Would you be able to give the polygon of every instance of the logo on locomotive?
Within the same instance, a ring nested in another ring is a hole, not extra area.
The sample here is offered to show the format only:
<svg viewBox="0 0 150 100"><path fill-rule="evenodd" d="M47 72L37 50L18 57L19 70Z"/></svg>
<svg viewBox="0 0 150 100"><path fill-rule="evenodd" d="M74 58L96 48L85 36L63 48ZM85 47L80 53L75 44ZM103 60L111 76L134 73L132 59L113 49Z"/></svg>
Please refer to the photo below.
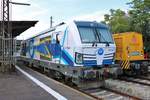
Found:
<svg viewBox="0 0 150 100"><path fill-rule="evenodd" d="M104 52L103 48L99 48L98 53L100 55L102 55Z"/></svg>

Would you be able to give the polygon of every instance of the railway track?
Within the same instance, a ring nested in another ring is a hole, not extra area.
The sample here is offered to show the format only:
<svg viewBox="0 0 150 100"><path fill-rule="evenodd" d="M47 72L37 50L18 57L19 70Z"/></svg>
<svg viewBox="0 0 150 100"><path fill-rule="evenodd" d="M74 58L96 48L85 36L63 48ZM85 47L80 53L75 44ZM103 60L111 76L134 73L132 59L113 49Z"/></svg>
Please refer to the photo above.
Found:
<svg viewBox="0 0 150 100"><path fill-rule="evenodd" d="M61 80L53 79L60 82L70 87L71 88L75 89L80 92L92 97L93 98L97 100L141 100L140 98L126 94L126 93L119 92L114 90L103 87L92 88L88 88L84 89L76 87L77 86L72 86L72 83L71 85L67 83L67 84ZM36 68L31 68L41 73L41 74L45 74L44 73L40 71L40 70Z"/></svg>
<svg viewBox="0 0 150 100"><path fill-rule="evenodd" d="M92 97L93 98L97 100L141 100L140 98L133 96L130 95L125 93L120 92L110 89L104 87L92 88L82 89L71 85L71 86L67 84L65 84L66 83L61 81L63 80L60 80L59 81L60 82L70 87L71 88L73 88L80 92ZM37 68L32 67L32 70L36 71L42 74L46 75L46 74L42 72L42 71ZM54 80L58 81L55 78Z"/></svg>
<svg viewBox="0 0 150 100"><path fill-rule="evenodd" d="M118 79L123 80L129 82L131 82L143 85L150 86L150 71L147 76L138 76L128 77L124 76Z"/></svg>
<svg viewBox="0 0 150 100"><path fill-rule="evenodd" d="M150 86L150 79L143 77L122 77L118 79L121 80L128 82L131 82L143 85Z"/></svg>
<svg viewBox="0 0 150 100"><path fill-rule="evenodd" d="M141 79L150 81L150 73L146 76L139 76L135 78L140 78Z"/></svg>
<svg viewBox="0 0 150 100"><path fill-rule="evenodd" d="M98 100L140 100L142 99L132 96L122 93L109 89L108 89L104 87L100 87L98 88L92 88L80 90L80 91L85 93L86 94L91 96Z"/></svg>
<svg viewBox="0 0 150 100"><path fill-rule="evenodd" d="M113 90L103 87L93 88L82 89L75 86L72 86L72 83L71 85L67 83L67 84L61 80L53 79L60 82L70 87L71 88L78 90L80 92L92 97L93 98L97 100L141 100L140 98L133 96L123 93ZM41 73L41 74L45 74L42 72L40 72L42 71L36 68L32 68L32 69Z"/></svg>
<svg viewBox="0 0 150 100"><path fill-rule="evenodd" d="M106 87L112 90L117 91L120 93L120 92L126 94L136 97L137 97L143 100L143 99L145 100L149 100L150 98L150 86L145 85L137 83L138 82L129 81L125 79L108 79L107 81L106 79L105 86Z"/></svg>

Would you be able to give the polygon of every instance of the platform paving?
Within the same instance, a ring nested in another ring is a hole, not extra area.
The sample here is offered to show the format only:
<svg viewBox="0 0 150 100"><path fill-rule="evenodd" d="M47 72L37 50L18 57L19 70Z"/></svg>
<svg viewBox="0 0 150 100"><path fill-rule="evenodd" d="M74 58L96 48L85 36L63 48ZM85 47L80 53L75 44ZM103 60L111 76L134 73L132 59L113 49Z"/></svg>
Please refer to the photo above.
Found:
<svg viewBox="0 0 150 100"><path fill-rule="evenodd" d="M15 72L11 72L13 73L6 73L4 74L0 73L0 100L56 100L56 99L41 88L35 84L31 81L30 81L24 77L24 76L19 73Z"/></svg>
<svg viewBox="0 0 150 100"><path fill-rule="evenodd" d="M10 74L0 74L0 100L56 100L56 98L32 81L27 77L17 70L15 70L17 71ZM63 84L53 80L44 75L41 74L26 67L22 65L20 68L37 79L41 82L48 86L49 87L69 100L94 100L94 99L73 89L68 87Z"/></svg>
<svg viewBox="0 0 150 100"><path fill-rule="evenodd" d="M78 91L71 88L65 85L50 78L44 75L39 73L39 72L34 71L29 68L19 64L18 66L22 69L27 72L34 77L48 86L55 91L59 93L66 98L68 99L66 100L94 100L94 99L80 92L78 92Z"/></svg>

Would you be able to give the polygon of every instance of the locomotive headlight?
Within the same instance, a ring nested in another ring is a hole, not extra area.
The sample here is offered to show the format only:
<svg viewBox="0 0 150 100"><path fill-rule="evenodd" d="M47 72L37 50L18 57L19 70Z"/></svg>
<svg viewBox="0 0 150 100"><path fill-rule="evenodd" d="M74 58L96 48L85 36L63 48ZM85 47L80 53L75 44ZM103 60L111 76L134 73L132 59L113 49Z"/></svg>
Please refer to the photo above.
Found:
<svg viewBox="0 0 150 100"><path fill-rule="evenodd" d="M78 64L82 64L83 62L83 55L80 53L75 52L75 62Z"/></svg>

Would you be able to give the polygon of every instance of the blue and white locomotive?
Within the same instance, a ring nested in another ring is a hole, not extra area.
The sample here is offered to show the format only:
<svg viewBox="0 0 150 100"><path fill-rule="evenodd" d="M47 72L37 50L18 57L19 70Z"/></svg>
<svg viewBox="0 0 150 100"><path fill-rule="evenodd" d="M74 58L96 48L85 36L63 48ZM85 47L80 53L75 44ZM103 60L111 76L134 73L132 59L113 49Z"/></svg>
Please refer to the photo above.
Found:
<svg viewBox="0 0 150 100"><path fill-rule="evenodd" d="M111 74L115 74L118 70L114 65L114 57L116 49L116 47L113 39L108 27L102 23L85 21L71 21L67 23L62 23L54 27L43 32L38 35L26 40L22 43L22 46L21 59L29 64L33 66L39 67L45 71L48 70L50 74L56 77L61 77L61 75L68 79L71 79L71 81L78 85L83 82L89 80L87 81L92 80L92 82L99 81L101 76L103 76L105 72L109 72Z"/></svg>

